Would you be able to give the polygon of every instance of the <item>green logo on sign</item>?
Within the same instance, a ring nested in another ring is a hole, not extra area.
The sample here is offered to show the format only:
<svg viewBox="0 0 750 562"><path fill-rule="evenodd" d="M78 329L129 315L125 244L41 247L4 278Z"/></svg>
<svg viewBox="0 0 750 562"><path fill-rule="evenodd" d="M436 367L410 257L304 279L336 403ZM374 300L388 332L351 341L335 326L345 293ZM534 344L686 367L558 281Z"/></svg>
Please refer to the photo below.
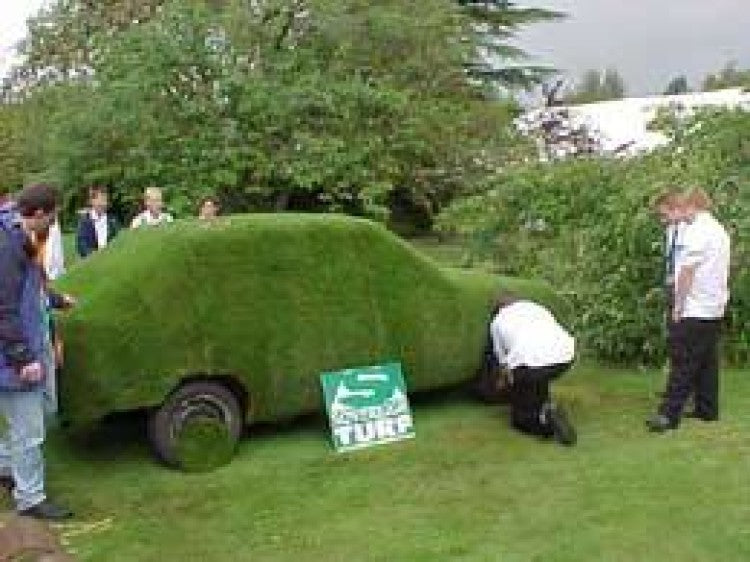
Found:
<svg viewBox="0 0 750 562"><path fill-rule="evenodd" d="M322 374L321 380L335 448L341 452L414 437L413 422L407 398L405 385L400 363L385 364L386 365L350 369Z"/></svg>

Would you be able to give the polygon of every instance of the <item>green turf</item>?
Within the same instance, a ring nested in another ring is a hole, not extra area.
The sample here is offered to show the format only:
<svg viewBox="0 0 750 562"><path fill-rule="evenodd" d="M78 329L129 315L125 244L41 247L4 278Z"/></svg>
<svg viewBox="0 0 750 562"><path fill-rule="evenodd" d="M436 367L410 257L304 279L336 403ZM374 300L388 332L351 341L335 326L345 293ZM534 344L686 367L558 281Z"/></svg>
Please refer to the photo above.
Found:
<svg viewBox="0 0 750 562"><path fill-rule="evenodd" d="M716 425L687 420L679 431L664 435L649 435L642 424L652 407L650 374L582 368L560 381L557 393L570 407L580 435L579 446L569 449L516 434L508 428L504 407L486 407L446 394L415 404L416 439L346 455L336 455L327 443L325 423L319 419L263 430L243 439L234 462L209 474L184 474L152 464L136 425L106 426L86 447L72 446L55 433L48 451L49 491L80 513L75 526L64 529L81 561L124 562L332 561L593 562L740 562L750 559L750 439L750 371L724 373L722 390L723 420Z"/></svg>
<svg viewBox="0 0 750 562"><path fill-rule="evenodd" d="M77 309L60 320L66 343L65 384L61 385L68 415L75 421L91 421L108 412L158 404L186 376L198 374L229 375L241 382L250 396L249 405L253 422L283 418L321 408L318 373L359 365L402 361L410 388L423 389L453 383L471 376L481 356L490 302L502 288L512 288L526 296L559 306L550 287L542 283L502 278L483 273L445 269L375 223L343 216L277 214L234 216L207 223L186 221L164 228L122 233L109 248L74 266L58 286L80 298Z"/></svg>

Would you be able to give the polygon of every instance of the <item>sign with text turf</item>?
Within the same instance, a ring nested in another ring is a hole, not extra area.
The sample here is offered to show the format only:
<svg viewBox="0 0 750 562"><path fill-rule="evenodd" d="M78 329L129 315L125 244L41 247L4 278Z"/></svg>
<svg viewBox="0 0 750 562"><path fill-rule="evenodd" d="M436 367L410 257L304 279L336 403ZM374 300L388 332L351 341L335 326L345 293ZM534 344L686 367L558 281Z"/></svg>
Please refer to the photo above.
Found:
<svg viewBox="0 0 750 562"><path fill-rule="evenodd" d="M336 451L343 452L414 437L413 421L409 406L400 363L392 363L384 365L356 368L321 374L321 381L332 433L332 438Z"/></svg>

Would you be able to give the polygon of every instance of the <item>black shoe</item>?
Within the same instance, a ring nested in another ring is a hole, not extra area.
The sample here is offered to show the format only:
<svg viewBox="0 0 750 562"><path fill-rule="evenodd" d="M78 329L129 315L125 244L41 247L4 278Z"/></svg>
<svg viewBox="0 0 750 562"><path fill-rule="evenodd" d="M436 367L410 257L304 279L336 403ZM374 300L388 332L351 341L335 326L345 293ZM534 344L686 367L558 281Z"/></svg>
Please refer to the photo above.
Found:
<svg viewBox="0 0 750 562"><path fill-rule="evenodd" d="M574 428L570 422L564 410L558 405L550 403L546 409L545 414L548 422L552 429L555 440L559 443L568 446L574 445L577 441L577 434Z"/></svg>
<svg viewBox="0 0 750 562"><path fill-rule="evenodd" d="M45 499L40 503L32 507L25 510L19 511L19 515L33 518L41 520L58 521L71 518L74 514L69 510L59 506Z"/></svg>
<svg viewBox="0 0 750 562"><path fill-rule="evenodd" d="M647 420L646 424L650 432L654 432L661 433L671 429L677 429L677 422L671 419L666 416L660 414L656 414Z"/></svg>

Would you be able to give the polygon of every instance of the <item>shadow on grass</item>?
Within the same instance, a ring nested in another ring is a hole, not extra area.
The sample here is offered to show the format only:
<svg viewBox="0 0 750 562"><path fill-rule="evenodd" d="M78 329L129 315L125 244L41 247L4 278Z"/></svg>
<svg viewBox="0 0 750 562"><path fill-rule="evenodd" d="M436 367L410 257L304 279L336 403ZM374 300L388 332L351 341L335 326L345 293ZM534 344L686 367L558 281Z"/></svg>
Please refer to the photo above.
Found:
<svg viewBox="0 0 750 562"><path fill-rule="evenodd" d="M143 410L137 410L109 415L97 422L85 427L73 429L65 428L52 432L50 436L52 441L63 442L69 454L79 460L84 460L88 462L106 462L135 456L142 457L148 453L147 426L147 412Z"/></svg>
<svg viewBox="0 0 750 562"><path fill-rule="evenodd" d="M150 457L151 453L148 441L147 426L148 410L138 410L111 414L91 426L74 430L52 431L51 438L55 441L63 441L70 455L79 460L105 463L126 459ZM298 435L320 434L323 438L328 432L328 420L323 410L278 421L254 423L244 429L242 439L267 440ZM452 407L458 404L476 405L478 407L488 407L470 396L464 384L433 390L410 393L410 401L413 410L416 414ZM498 408L498 416L503 416L504 408Z"/></svg>

